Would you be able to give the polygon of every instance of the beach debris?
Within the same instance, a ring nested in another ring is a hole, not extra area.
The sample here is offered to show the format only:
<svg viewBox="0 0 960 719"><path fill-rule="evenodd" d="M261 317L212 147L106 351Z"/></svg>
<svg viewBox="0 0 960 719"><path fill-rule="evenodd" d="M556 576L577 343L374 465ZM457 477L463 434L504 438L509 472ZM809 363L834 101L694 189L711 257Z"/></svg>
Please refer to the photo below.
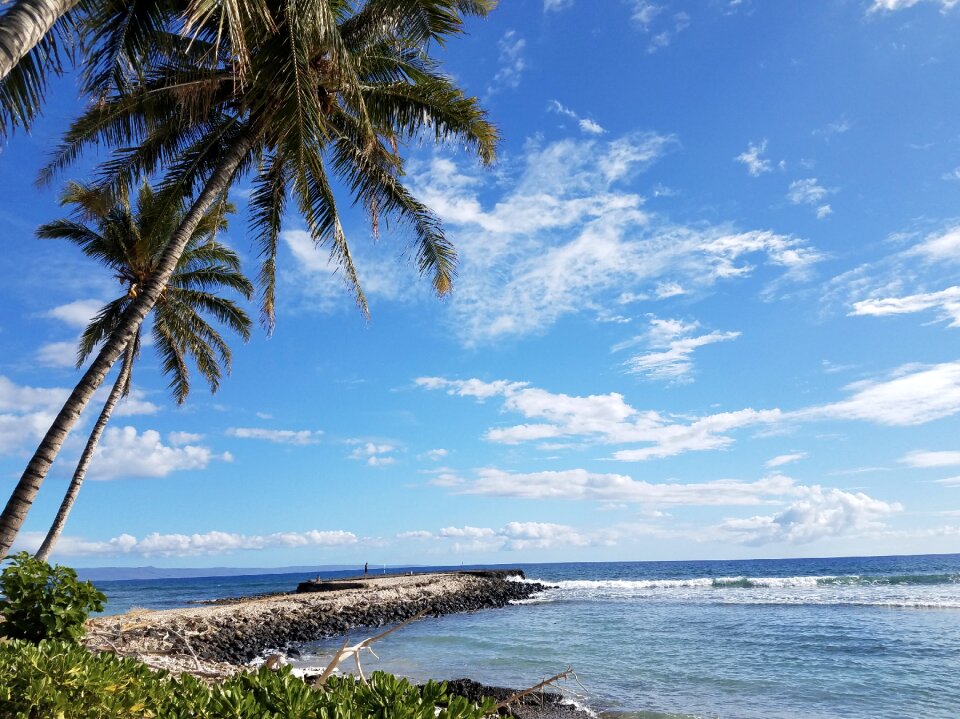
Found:
<svg viewBox="0 0 960 719"><path fill-rule="evenodd" d="M572 667L568 666L567 669L526 689L521 690L516 692L497 704L492 713L497 713L502 709L506 709L512 704L529 695L537 692L549 686L553 686L562 681L572 678L582 687ZM557 689L562 691L562 687L556 687Z"/></svg>
<svg viewBox="0 0 960 719"><path fill-rule="evenodd" d="M347 639L324 670L312 683L316 686L323 685L329 677L337 668L341 662L350 657L354 657L359 677L363 683L367 683L366 677L364 676L360 660L360 654L365 649L371 653L374 657L379 658L371 648L370 645L409 624L425 616L428 610L423 610L412 617L379 634L364 640L349 647Z"/></svg>

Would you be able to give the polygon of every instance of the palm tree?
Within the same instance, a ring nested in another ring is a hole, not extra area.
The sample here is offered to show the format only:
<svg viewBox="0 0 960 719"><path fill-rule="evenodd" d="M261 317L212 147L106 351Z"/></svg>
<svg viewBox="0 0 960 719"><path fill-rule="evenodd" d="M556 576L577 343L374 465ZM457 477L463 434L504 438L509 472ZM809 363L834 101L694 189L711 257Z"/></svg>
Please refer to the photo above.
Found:
<svg viewBox="0 0 960 719"><path fill-rule="evenodd" d="M218 9L218 31L231 37L234 53L233 62L241 73L247 64L248 54L241 27L255 25L269 30L269 19L261 0L14 0L0 17L0 140L18 126L28 128L42 108L48 76L62 74L64 67L60 56L65 53L72 64L78 56L82 58L82 91L96 98L138 82L163 45L172 23L182 23L188 32L210 20L212 9Z"/></svg>
<svg viewBox="0 0 960 719"><path fill-rule="evenodd" d="M248 341L252 322L244 310L234 302L217 294L227 288L250 300L254 287L241 272L237 253L214 240L217 232L226 228L226 213L234 210L231 205L222 201L202 218L153 310L152 341L162 360L163 371L171 377L170 388L177 403L182 405L190 391L189 356L213 393L218 389L224 369L229 372L232 358L230 348L216 330L202 316L207 314ZM66 239L112 271L122 287L122 295L104 306L82 334L76 363L81 366L101 342L110 335L125 310L154 271L155 264L173 230L179 223L179 214L169 212L169 204L145 183L140 189L135 209L123 198L116 202L87 186L71 182L60 203L74 206L73 218L44 224L36 233L43 239ZM140 330L125 349L119 375L93 428L58 513L36 557L45 561L56 543L74 503L102 433L118 400L129 391L132 367L140 346Z"/></svg>
<svg viewBox="0 0 960 719"><path fill-rule="evenodd" d="M51 173L71 163L90 144L121 147L103 169L105 184L121 188L138 176L167 167L166 187L193 199L146 285L124 314L45 435L0 517L0 558L9 549L68 431L161 293L197 223L209 207L244 172L253 174L252 221L262 256L260 275L263 318L268 327L273 324L275 264L282 219L291 196L318 246L327 246L364 312L367 308L340 220L330 178L334 174L368 210L375 232L383 216L413 234L419 272L432 274L434 288L440 296L451 291L457 257L438 220L401 182L404 169L399 144L427 137L438 143L459 143L474 151L483 163L493 162L498 135L476 98L466 97L428 54L431 47L462 31L465 15L486 16L495 0L368 0L359 7L348 0L265 0L273 29L266 31L262 22L243 29L250 65L240 73L229 42L219 42L220 17L215 10L192 38L170 43L165 56L134 90L106 96L73 124L51 166Z"/></svg>

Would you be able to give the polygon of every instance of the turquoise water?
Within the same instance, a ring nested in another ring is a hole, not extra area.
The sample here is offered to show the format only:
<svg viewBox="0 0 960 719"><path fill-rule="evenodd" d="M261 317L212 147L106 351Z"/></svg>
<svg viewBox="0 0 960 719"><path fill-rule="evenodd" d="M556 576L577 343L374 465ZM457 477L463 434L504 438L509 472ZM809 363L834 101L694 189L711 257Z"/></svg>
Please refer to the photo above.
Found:
<svg viewBox="0 0 960 719"><path fill-rule="evenodd" d="M468 677L490 684L525 687L572 665L582 686L567 685L594 708L639 716L756 717L917 717L952 719L960 715L960 555L912 557L716 562L660 562L521 565L529 579L542 579L559 586L533 601L496 610L422 620L375 645L380 660L365 655L364 669L382 668L414 679ZM168 580L138 583L102 582L109 596L122 600L138 593L140 606L171 605L179 594L221 596L289 587L290 577L218 578L205 586L203 580ZM299 665L321 665L343 639L305 645ZM373 632L362 630L353 635L358 641Z"/></svg>

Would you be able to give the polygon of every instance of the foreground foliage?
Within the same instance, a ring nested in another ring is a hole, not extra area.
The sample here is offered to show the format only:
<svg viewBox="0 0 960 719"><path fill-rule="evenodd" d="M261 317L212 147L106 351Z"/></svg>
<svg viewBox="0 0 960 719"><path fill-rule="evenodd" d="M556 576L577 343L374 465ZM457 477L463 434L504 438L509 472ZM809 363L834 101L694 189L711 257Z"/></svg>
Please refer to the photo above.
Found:
<svg viewBox="0 0 960 719"><path fill-rule="evenodd" d="M350 676L330 678L325 685L315 690L285 668L275 671L264 668L253 674L238 674L212 687L189 675L173 676L165 672L155 672L133 659L122 659L110 654L93 655L80 646L60 641L46 640L36 644L20 641L0 642L0 716L21 719L56 717L63 719L118 719L162 717L172 719L355 719L367 717L382 719L480 719L493 711L494 700L487 700L478 707L462 697L448 697L446 684L431 682L420 688L391 675L376 671L366 685Z"/></svg>
<svg viewBox="0 0 960 719"><path fill-rule="evenodd" d="M89 582L80 582L75 571L69 567L53 566L32 557L26 552L21 552L10 558L10 563L0 574L0 589L6 598L0 601L0 615L5 620L0 623L0 636L36 642L46 639L56 639L75 642L84 634L84 624L90 611L102 611L106 597Z"/></svg>

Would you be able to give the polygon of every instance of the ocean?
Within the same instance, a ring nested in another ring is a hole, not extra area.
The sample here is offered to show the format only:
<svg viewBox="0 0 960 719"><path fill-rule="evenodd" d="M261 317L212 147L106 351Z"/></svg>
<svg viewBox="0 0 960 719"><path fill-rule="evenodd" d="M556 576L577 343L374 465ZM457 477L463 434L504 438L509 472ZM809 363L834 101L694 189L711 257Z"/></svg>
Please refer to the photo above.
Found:
<svg viewBox="0 0 960 719"><path fill-rule="evenodd" d="M384 669L417 680L468 677L490 685L526 687L572 666L580 682L565 683L576 700L598 710L635 719L661 717L712 717L755 719L897 718L954 719L960 716L960 555L729 561L521 564L528 581L540 580L557 586L538 598L506 608L420 620L374 645L378 659L368 654L363 657L364 670ZM291 590L304 574L97 582L109 597L108 610L116 613L134 607L169 608L204 599ZM341 645L343 638L305 644L296 666L320 666ZM361 630L351 634L358 641L376 632Z"/></svg>

